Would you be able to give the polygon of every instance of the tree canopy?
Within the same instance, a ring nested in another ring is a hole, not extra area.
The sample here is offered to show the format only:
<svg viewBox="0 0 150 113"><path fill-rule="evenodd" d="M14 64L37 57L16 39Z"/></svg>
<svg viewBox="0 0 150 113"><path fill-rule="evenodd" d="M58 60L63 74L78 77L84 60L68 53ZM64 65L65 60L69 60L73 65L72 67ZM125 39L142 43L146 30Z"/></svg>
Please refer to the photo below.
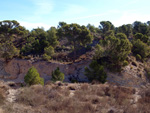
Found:
<svg viewBox="0 0 150 113"><path fill-rule="evenodd" d="M90 43L92 42L93 38L93 37L90 32L85 26L81 26L77 24L65 24L60 27L62 28L59 28L61 32L61 36L65 37L66 38L67 38L69 45L70 43L73 47L74 53L74 61L76 57L76 50L81 46L85 46Z"/></svg>
<svg viewBox="0 0 150 113"><path fill-rule="evenodd" d="M15 38L19 38L17 37L21 36L27 35L28 32L24 27L20 26L20 25L17 21L13 20L12 21L8 20L4 20L6 21L1 21L0 24L0 41L1 43L7 41L13 41L14 39Z"/></svg>
<svg viewBox="0 0 150 113"><path fill-rule="evenodd" d="M128 38L132 36L132 31L133 33L132 29L132 25L130 24L126 24L128 25L123 25L121 26L116 28L116 33L124 33L127 37Z"/></svg>
<svg viewBox="0 0 150 113"><path fill-rule="evenodd" d="M100 24L99 29L100 27L102 37L103 39L108 36L111 35L115 34L114 33L114 25L109 21L101 21Z"/></svg>
<svg viewBox="0 0 150 113"><path fill-rule="evenodd" d="M147 48L150 44L150 21L144 22L136 21L132 24L126 24L116 27L109 21L101 21L99 27L95 27L94 25L89 24L86 26L75 23L68 24L65 22L60 22L56 29L56 27L51 27L47 30L44 30L44 28L35 28L30 31L24 27L20 25L18 21L12 20L5 20L0 22L0 57L6 60L10 59L14 57L24 58L28 58L32 56L38 56L43 59L51 60L55 60L59 59L61 61L65 60L68 61L74 61L80 57L80 55L84 54L88 51L94 50L96 44L100 44L96 46L96 57L102 58L107 57L109 62L116 63L123 62L131 51L136 57L136 54L141 55L142 58L148 58L150 55L142 55L137 49L141 47ZM100 53L103 56L99 56ZM136 41L139 39L141 41Z"/></svg>
<svg viewBox="0 0 150 113"><path fill-rule="evenodd" d="M96 46L96 50L94 58L100 60L100 62L106 62L107 64L107 66L112 67L116 67L118 70L122 65L123 67L123 60L124 62L127 58L127 57L131 52L132 45L126 37L126 35L122 33L123 34L117 34L117 37L113 36L110 36L105 39L106 40L101 40L99 45Z"/></svg>
<svg viewBox="0 0 150 113"><path fill-rule="evenodd" d="M139 39L136 39L138 40L134 40L133 43L132 41L133 45L132 51L134 55L135 55L139 54L143 59L148 57L149 55L150 57L150 47Z"/></svg>

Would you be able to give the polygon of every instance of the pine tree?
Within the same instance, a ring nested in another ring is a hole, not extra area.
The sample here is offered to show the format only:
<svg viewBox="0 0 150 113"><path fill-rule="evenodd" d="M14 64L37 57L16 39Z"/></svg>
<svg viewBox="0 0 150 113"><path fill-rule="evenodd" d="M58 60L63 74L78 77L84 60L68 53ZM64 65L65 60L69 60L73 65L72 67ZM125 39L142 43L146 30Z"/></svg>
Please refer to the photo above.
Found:
<svg viewBox="0 0 150 113"><path fill-rule="evenodd" d="M57 67L55 71L52 71L52 79L51 80L55 82L58 81L63 81L64 79L64 73L60 72L59 67Z"/></svg>
<svg viewBox="0 0 150 113"><path fill-rule="evenodd" d="M44 85L44 79L40 77L40 76L36 68L32 67L31 67L27 73L24 78L25 83L29 85L39 84Z"/></svg>
<svg viewBox="0 0 150 113"><path fill-rule="evenodd" d="M87 76L90 82L91 81L96 80L102 83L105 83L106 81L107 76L105 70L104 72L104 67L101 65L97 63L98 62L94 60L94 62L93 60L89 66L89 68L87 67L85 67L85 76Z"/></svg>

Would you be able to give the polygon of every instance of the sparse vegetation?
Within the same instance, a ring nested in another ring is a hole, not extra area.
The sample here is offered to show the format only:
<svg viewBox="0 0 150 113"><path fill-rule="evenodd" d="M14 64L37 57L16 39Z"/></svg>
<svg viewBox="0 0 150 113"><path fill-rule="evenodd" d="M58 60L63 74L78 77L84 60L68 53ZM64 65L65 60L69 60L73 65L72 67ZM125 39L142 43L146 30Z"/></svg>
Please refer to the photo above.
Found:
<svg viewBox="0 0 150 113"><path fill-rule="evenodd" d="M9 112L11 108L11 110L14 113L21 107L22 109L22 113L26 112L30 112L32 111L33 113L38 112L42 113L49 112L55 113L58 112L63 112L67 113L70 112L74 113L85 112L89 113L100 112L111 112L109 111L117 112L125 112L132 113L133 111L148 112L149 112L149 100L148 102L149 95L149 91L145 89L141 92L143 93L136 94L137 89L110 85L94 84L96 85L84 84L63 84L60 86L52 84L50 85L43 86L39 85L34 85L30 87L25 87L20 89L21 92L18 95L16 101L13 105L9 105ZM3 105L3 110L8 109L7 105ZM135 101L136 96L142 96L136 101ZM13 107L16 103L18 109L14 109ZM76 89L72 90L68 87L73 87ZM136 108L132 107L136 104Z"/></svg>
<svg viewBox="0 0 150 113"><path fill-rule="evenodd" d="M136 88L117 86L109 84L94 84L92 85L87 83L77 84L61 83L61 85L60 85L56 83L52 83L48 85L43 86L41 85L33 85L29 87L24 87L16 89L15 90L19 93L16 93L15 98L16 98L14 103L7 101L8 95L6 92L11 89L5 88L2 84L1 82L0 89L0 101L0 111L2 110L6 112L16 113L17 112L25 113L27 112L38 113L36 112L43 113L47 112L45 113L51 112L49 113L63 112L67 113L69 112L76 113L85 112L89 113L100 112L106 112L106 113L111 111L119 113L121 112L125 112L130 113L135 112L139 113L140 112L144 113L145 112L150 112L149 108L150 92L149 87L145 88Z"/></svg>
<svg viewBox="0 0 150 113"><path fill-rule="evenodd" d="M0 105L1 107L4 103L5 97L4 99L5 93L3 89L0 89Z"/></svg>

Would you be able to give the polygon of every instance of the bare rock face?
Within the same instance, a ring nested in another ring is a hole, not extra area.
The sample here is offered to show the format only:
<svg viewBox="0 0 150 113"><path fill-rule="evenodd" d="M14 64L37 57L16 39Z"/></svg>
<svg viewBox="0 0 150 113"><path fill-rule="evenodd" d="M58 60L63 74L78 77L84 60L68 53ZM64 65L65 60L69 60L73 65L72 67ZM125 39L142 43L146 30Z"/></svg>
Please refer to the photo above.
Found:
<svg viewBox="0 0 150 113"><path fill-rule="evenodd" d="M81 78L83 82L85 78L86 82L87 80L87 79L84 75L84 67L90 65L88 64L92 61L91 60L78 62L78 63L71 64L55 63L50 62L42 61L31 62L30 60L16 59L12 59L11 61L6 64L3 65L5 72L6 72L4 76L6 77L3 78L7 79L12 80L16 82L23 82L25 76L29 69L30 68L33 66L37 69L41 77L43 77L46 81L49 80L50 80L52 71L59 67L61 72L63 72L65 75L65 81L67 81L68 82L70 77L76 77L79 81ZM9 76L5 76L7 73Z"/></svg>
<svg viewBox="0 0 150 113"><path fill-rule="evenodd" d="M144 67L142 63L141 62L137 62L136 60L136 65L131 62L127 67L126 65L120 73L115 73L107 72L107 81L110 83L114 83L121 86L133 87L137 88L142 87L142 86L147 84L148 82L147 78L146 77L146 70L145 72Z"/></svg>
<svg viewBox="0 0 150 113"><path fill-rule="evenodd" d="M32 63L30 61L26 60L22 60L18 59L20 60L16 59L14 59L12 60L6 64L4 68L6 72L10 74L12 76L18 76L20 74L26 74L29 68L32 67Z"/></svg>
<svg viewBox="0 0 150 113"><path fill-rule="evenodd" d="M67 65L55 63L52 63L43 61L39 61L34 63L33 62L33 66L39 71L40 75L51 75L52 71L56 69L58 67L60 68L60 72L61 71L66 74L64 75L67 75L68 74Z"/></svg>
<svg viewBox="0 0 150 113"><path fill-rule="evenodd" d="M51 78L51 73L58 67L61 69L59 70L65 74L65 82L68 82L76 80L79 81L84 81L82 82L88 81L87 77L84 74L84 70L85 66L88 66L91 62L91 60L82 60L82 61L70 64L66 64L53 62L40 61L32 62L31 60L15 59L11 60L10 62L6 63L0 59L0 79L8 81L12 81L18 83L23 83L24 81L24 77L30 68L33 66L37 69L40 75L40 76L44 78L45 82L49 81ZM148 82L145 81L147 81L146 78L143 64L139 62L136 62L137 65L133 65L133 63L131 63L127 66L119 73L112 73L107 70L107 81L110 83L117 84L122 86L135 87L140 87Z"/></svg>

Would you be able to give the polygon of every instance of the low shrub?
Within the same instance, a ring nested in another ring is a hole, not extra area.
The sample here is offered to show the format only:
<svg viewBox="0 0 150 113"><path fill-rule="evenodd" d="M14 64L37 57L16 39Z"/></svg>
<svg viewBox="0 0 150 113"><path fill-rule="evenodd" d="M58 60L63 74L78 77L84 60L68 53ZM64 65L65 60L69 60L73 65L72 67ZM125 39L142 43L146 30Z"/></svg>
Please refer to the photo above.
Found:
<svg viewBox="0 0 150 113"><path fill-rule="evenodd" d="M129 62L125 60L123 63L123 66L127 66L129 63Z"/></svg>
<svg viewBox="0 0 150 113"><path fill-rule="evenodd" d="M142 59L141 55L137 54L136 56L136 60L140 60L138 61L142 60Z"/></svg>
<svg viewBox="0 0 150 113"><path fill-rule="evenodd" d="M4 93L3 89L0 89L0 106L4 104L5 96L4 98Z"/></svg>
<svg viewBox="0 0 150 113"><path fill-rule="evenodd" d="M33 107L41 105L46 102L46 98L42 95L41 94L34 91L33 89L29 88L23 88L22 92L17 96L17 102L27 105L31 106L35 106Z"/></svg>
<svg viewBox="0 0 150 113"><path fill-rule="evenodd" d="M43 54L42 56L43 60L48 61L51 59L51 56L47 55L48 54Z"/></svg>

